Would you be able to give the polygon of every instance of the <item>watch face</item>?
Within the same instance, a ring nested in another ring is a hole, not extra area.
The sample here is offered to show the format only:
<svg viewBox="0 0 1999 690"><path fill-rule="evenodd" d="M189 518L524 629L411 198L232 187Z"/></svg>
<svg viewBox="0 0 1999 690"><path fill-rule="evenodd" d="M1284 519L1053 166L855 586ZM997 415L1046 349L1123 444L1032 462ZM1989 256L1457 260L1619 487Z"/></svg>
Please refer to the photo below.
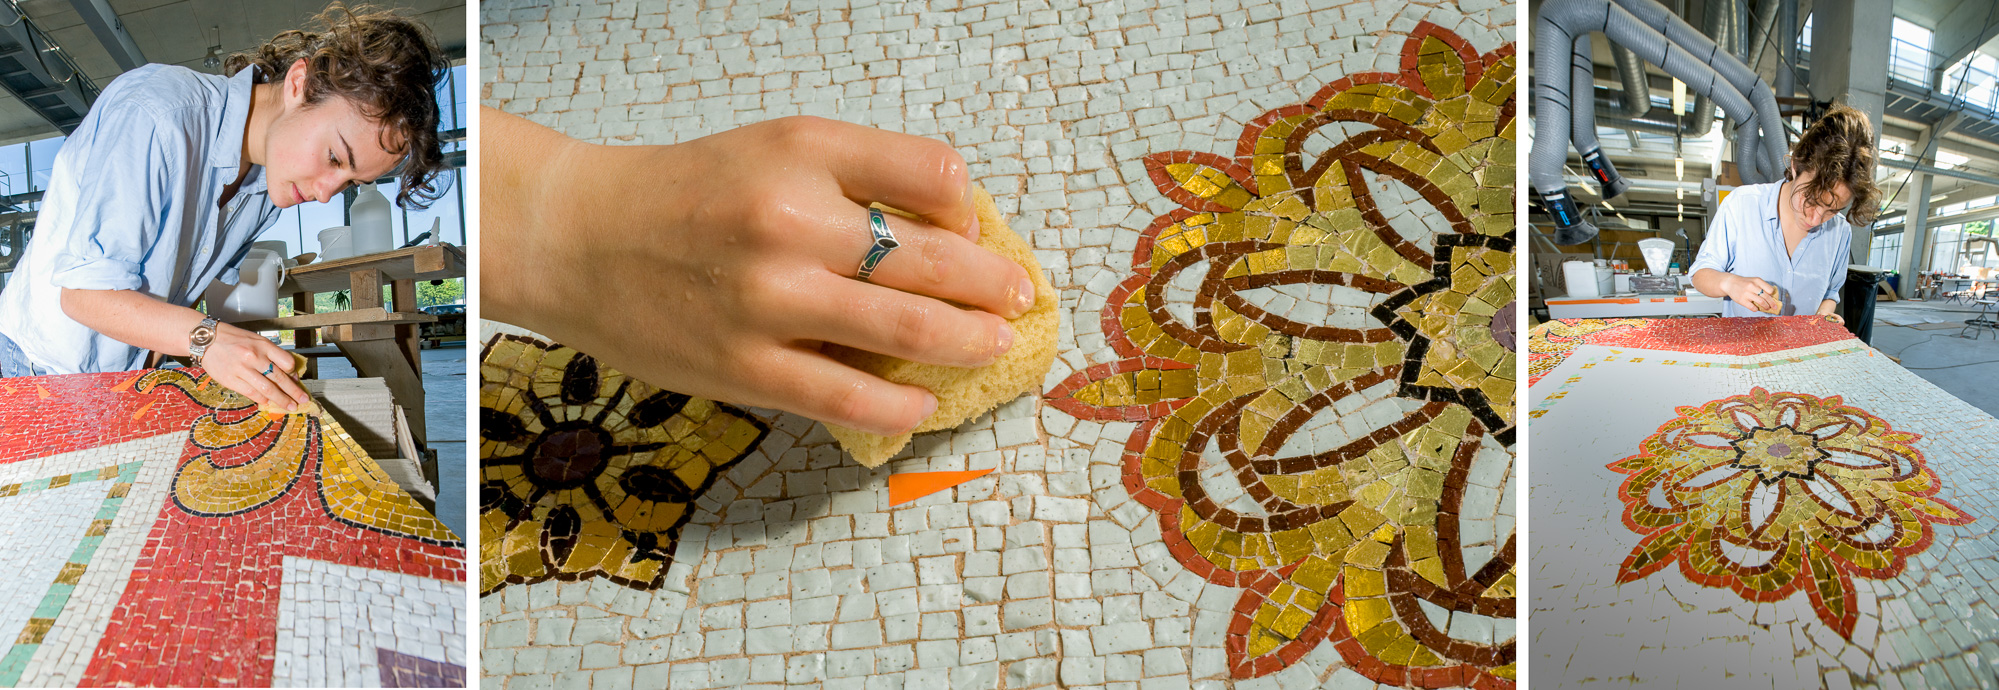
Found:
<svg viewBox="0 0 1999 690"><path fill-rule="evenodd" d="M212 340L214 333L213 327L204 324L197 327L190 335L191 342L196 345L204 345L209 344Z"/></svg>

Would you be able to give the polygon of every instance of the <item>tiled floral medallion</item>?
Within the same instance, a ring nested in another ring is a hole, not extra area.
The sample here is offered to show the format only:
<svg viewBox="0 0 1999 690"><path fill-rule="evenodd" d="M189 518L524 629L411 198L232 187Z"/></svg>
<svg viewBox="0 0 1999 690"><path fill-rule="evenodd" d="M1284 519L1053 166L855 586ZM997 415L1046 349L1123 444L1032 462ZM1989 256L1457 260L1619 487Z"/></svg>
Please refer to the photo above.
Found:
<svg viewBox="0 0 1999 690"><path fill-rule="evenodd" d="M1687 579L1709 586L1730 588L1747 599L1770 602L1804 590L1821 620L1850 638L1856 619L1854 577L1891 578L1904 571L1909 558L1932 545L1934 523L1960 525L1976 517L1934 497L1940 486L1915 445L1920 435L1895 431L1888 421L1832 397L1768 391L1758 386L1746 394L1677 409L1678 415L1640 443L1640 453L1610 464L1611 470L1630 475L1621 488L1624 526L1646 536L1619 567L1618 582L1635 581L1673 564Z"/></svg>
<svg viewBox="0 0 1999 690"><path fill-rule="evenodd" d="M1534 511L1532 679L1534 686L1829 687L1976 687L1989 677L1996 641L1989 609L1999 603L1999 585L1977 573L1992 568L1999 543L1984 526L1996 509L1990 457L1999 452L1999 420L1944 393L1844 331L1813 317L1657 320L1581 336L1529 391L1535 463L1530 495Z"/></svg>
<svg viewBox="0 0 1999 690"><path fill-rule="evenodd" d="M325 413L280 416L260 414L249 400L223 388L196 369L0 379L0 519L10 526L0 541L21 572L0 572L0 629L21 631L0 662L0 685L287 685L348 686L381 684L383 652L417 660L443 677L465 663L463 542L406 492ZM311 588L292 584L302 558L344 569L349 579ZM384 579L358 607L333 608L333 601L354 601L354 578Z"/></svg>
<svg viewBox="0 0 1999 690"><path fill-rule="evenodd" d="M482 596L508 585L599 577L643 591L658 588L670 564L678 532L689 517L692 504L720 472L741 459L768 433L768 425L734 407L666 391L629 378L577 351L527 336L496 334L482 350L480 414Z"/></svg>
<svg viewBox="0 0 1999 690"><path fill-rule="evenodd" d="M1516 314L1512 202L1514 58L1509 47L1480 57L1451 32L1423 22L1402 45L1403 72L1358 74L1329 84L1302 105L1281 107L1250 120L1231 159L1183 150L1149 155L1145 162L1158 191L1184 206L1155 220L1139 238L1131 275L1112 292L1102 317L1105 336L1123 359L1077 372L1046 395L1053 405L1080 418L1139 421L1126 444L1124 483L1138 500L1158 512L1168 545L1185 566L1220 584L1244 587L1226 645L1234 677L1265 676L1328 641L1352 667L1377 682L1428 687L1510 685L1513 646L1450 640L1416 602L1487 616L1514 615L1511 542L1483 567L1467 570L1453 525L1465 478L1485 436L1513 445ZM1286 442L1313 417L1382 383L1422 406L1341 445L1285 454ZM1415 191L1449 230L1407 238L1378 211L1362 171L1394 178ZM1282 285L1328 287L1335 303L1325 323L1300 322L1258 305L1247 293ZM1211 443L1257 506L1248 512L1225 506L1200 481ZM1302 146L1321 128L1345 123L1367 127L1314 158ZM1185 275L1196 287L1191 324L1165 306L1166 294Z"/></svg>
<svg viewBox="0 0 1999 690"><path fill-rule="evenodd" d="M831 118L950 143L1031 249L1059 298L1056 361L1036 389L954 429L920 434L879 468L859 466L817 421L633 388L617 399L610 373L561 397L584 357L505 324L483 323L482 342L512 343L516 361L486 368L484 414L501 434L481 440L487 475L482 523L482 684L495 688L913 687L967 689L1514 687L1516 382L1514 180L1517 69L1513 5L1475 0L1187 3L987 2L728 5L504 0L481 3L482 103L597 144L667 145L794 114ZM665 443L635 465L681 467L640 525L616 513L635 484L573 462L534 464L535 453ZM904 502L893 474L974 473L977 478ZM579 433L592 418L636 417L643 406L658 428Z"/></svg>

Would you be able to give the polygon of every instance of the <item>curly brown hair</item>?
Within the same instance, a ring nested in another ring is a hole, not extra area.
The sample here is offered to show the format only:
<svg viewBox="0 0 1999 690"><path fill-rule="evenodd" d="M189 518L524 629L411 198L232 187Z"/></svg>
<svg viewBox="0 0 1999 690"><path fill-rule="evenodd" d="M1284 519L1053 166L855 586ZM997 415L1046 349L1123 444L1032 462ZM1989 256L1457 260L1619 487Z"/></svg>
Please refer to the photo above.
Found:
<svg viewBox="0 0 1999 690"><path fill-rule="evenodd" d="M1854 226L1864 226L1873 221L1879 211L1876 200L1880 192L1874 183L1875 159L1875 144L1869 119L1859 111L1846 105L1836 105L1808 128L1793 146L1790 157L1791 166L1786 171L1786 180L1793 180L1798 173L1811 172L1814 179L1802 184L1798 190L1815 203L1825 206L1837 198L1834 192L1836 184L1845 184L1853 195L1845 216Z"/></svg>
<svg viewBox="0 0 1999 690"><path fill-rule="evenodd" d="M318 31L283 31L255 50L228 56L223 73L232 75L251 64L260 68L259 81L280 80L299 59L309 63L303 98L311 106L330 96L342 97L354 105L361 114L385 126L381 143L387 152L403 155L397 204L408 209L423 209L444 194L437 177L446 170L436 131L440 117L434 88L448 73L450 64L425 26L402 16L366 5L349 7L336 0L312 20Z"/></svg>

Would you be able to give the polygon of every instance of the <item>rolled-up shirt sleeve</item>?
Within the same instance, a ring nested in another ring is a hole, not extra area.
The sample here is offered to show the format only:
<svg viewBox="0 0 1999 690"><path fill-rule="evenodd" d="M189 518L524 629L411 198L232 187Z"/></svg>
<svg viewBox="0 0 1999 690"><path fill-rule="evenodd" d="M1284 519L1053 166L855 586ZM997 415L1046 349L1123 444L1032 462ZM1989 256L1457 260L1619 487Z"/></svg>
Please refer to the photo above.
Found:
<svg viewBox="0 0 1999 690"><path fill-rule="evenodd" d="M158 109L142 99L120 103L97 117L89 130L72 133L59 155L71 158L72 169L83 172L76 177L76 197L69 220L73 228L53 261L52 284L62 288L100 290L136 290L144 287L143 263L154 250L178 250L178 240L161 245L164 216L175 198L168 186L184 176L194 145L185 128L170 120L175 114Z"/></svg>
<svg viewBox="0 0 1999 690"><path fill-rule="evenodd" d="M1737 210L1742 206L1739 195L1733 195L1724 200L1709 228L1695 259L1686 272L1690 276L1705 268L1727 273L1734 264L1735 258L1734 253L1735 235L1741 231Z"/></svg>

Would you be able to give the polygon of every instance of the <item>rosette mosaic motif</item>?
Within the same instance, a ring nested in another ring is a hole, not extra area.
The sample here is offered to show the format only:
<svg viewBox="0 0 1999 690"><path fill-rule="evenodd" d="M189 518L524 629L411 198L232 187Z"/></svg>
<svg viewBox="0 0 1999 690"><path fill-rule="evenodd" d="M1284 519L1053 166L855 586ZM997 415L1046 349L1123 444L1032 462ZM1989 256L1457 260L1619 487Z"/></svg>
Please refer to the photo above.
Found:
<svg viewBox="0 0 1999 690"><path fill-rule="evenodd" d="M662 390L627 377L574 350L527 337L500 334L485 347L481 369L481 521L482 593L490 594L509 584L602 577L643 591L658 588L671 558L678 529L687 521L695 499L721 471L743 458L769 431L765 423L733 407Z"/></svg>
<svg viewBox="0 0 1999 690"><path fill-rule="evenodd" d="M1399 73L1358 73L1327 85L1305 103L1270 110L1248 122L1233 158L1183 150L1151 154L1144 161L1157 190L1183 207L1158 218L1138 238L1131 274L1111 293L1102 318L1103 332L1120 359L1077 372L1045 395L1050 404L1082 419L1140 422L1126 443L1123 484L1153 512L1175 557L1213 583L1243 588L1225 644L1232 677L1272 674L1328 641L1348 666L1376 682L1424 687L1512 685L1513 643L1453 639L1434 615L1509 619L1515 613L1511 537L1482 563L1466 562L1457 519L1474 463L1497 454L1510 467L1515 419L1513 172L1515 59L1509 46L1480 56L1455 34L1423 21L1406 36ZM1441 228L1427 231L1390 222L1373 190L1403 184ZM1270 306L1272 292L1329 294L1331 306L1318 322L1298 321ZM1335 445L1312 442L1323 420L1350 416L1380 421ZM1215 483L1240 485L1233 497L1215 494ZM1191 310L1170 303L1191 287Z"/></svg>
<svg viewBox="0 0 1999 690"><path fill-rule="evenodd" d="M1935 497L1940 483L1915 446L1919 435L1895 430L1889 422L1831 397L1767 391L1759 386L1749 393L1686 408L1640 444L1640 453L1609 465L1612 470L1631 475L1621 489L1625 526L1646 536L1618 568L1618 582L1638 580L1675 563L1687 579L1707 586L1728 588L1753 601L1776 601L1804 589L1822 622L1851 638L1857 617L1854 577L1885 579L1902 574L1910 557L1927 549L1934 538L1933 524L1962 525L1976 517Z"/></svg>

